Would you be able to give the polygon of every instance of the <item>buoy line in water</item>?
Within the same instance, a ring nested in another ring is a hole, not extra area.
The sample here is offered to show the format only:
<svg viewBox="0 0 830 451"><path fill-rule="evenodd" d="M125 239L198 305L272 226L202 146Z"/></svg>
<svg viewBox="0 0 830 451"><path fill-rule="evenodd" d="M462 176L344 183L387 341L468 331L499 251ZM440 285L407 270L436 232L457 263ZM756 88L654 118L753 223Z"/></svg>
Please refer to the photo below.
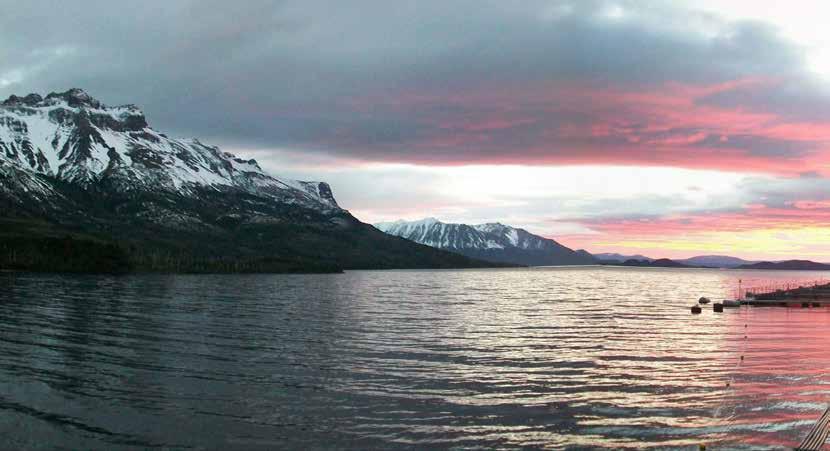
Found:
<svg viewBox="0 0 830 451"><path fill-rule="evenodd" d="M740 311L744 313L744 333L741 341L742 343L739 347L739 356L736 361L734 366L730 372L729 376L724 388L734 393L735 376L744 363L746 354L748 339L748 320L745 316L749 313L747 309L741 308ZM720 417L724 419L724 433L729 433L738 425L738 407L736 403L732 403L732 408L730 414ZM720 407L715 409L714 416L718 418L718 414L722 412ZM706 450L708 445L700 443L699 450Z"/></svg>
<svg viewBox="0 0 830 451"><path fill-rule="evenodd" d="M744 355L745 355L748 338L747 328L749 323L745 323L744 338L740 347L739 352L740 358L736 359L735 365L729 375L729 378L725 388L734 393L735 376L742 366L744 362ZM737 423L737 411L738 407L736 403L732 403L732 414L727 418L726 431L730 433L731 431Z"/></svg>
<svg viewBox="0 0 830 451"><path fill-rule="evenodd" d="M828 407L802 442L795 449L799 450L803 449L806 450L821 449L828 435L830 435L830 407ZM749 305L744 305L740 307L741 314L744 324L744 332L741 345L739 347L739 356L728 378L724 388L734 390L735 380L735 376L746 360L748 343L749 339L748 326ZM732 432L738 423L738 407L737 403L732 403L732 410L730 414L722 417L724 420L724 433ZM802 308L817 307L816 303L802 303ZM699 450L706 450L708 446L702 442L699 446ZM720 408L716 408L714 412L716 419L721 412Z"/></svg>

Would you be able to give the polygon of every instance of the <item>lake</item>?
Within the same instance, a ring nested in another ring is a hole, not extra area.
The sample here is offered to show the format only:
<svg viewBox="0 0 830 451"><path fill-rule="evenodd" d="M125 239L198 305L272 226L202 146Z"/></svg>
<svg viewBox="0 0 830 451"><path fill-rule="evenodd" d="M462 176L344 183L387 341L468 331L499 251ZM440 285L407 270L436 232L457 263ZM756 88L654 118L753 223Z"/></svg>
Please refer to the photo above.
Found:
<svg viewBox="0 0 830 451"><path fill-rule="evenodd" d="M717 300L730 296L740 280L746 286L773 280L805 281L829 276L825 273L587 267L441 271L358 271L329 275L179 275L85 276L1 273L0 278L0 449L164 449L573 448L697 448L699 443L719 448L778 449L799 443L830 398L830 308L743 308L691 316L689 309L701 295Z"/></svg>

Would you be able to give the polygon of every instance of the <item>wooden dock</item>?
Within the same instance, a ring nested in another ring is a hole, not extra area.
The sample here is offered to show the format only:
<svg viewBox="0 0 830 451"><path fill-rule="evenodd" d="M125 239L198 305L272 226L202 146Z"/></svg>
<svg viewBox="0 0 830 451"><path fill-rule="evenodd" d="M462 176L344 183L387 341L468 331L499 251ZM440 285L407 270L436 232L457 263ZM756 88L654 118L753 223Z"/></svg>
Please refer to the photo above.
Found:
<svg viewBox="0 0 830 451"><path fill-rule="evenodd" d="M830 433L830 407L823 412L823 414L814 425L810 432L796 448L797 451L815 451L823 449L825 443L827 438Z"/></svg>
<svg viewBox="0 0 830 451"><path fill-rule="evenodd" d="M764 300L774 300L805 301L810 302L814 301L830 303L830 284L814 284L816 285L798 286L793 286L786 288L779 288L763 291L748 289L740 296L745 299Z"/></svg>
<svg viewBox="0 0 830 451"><path fill-rule="evenodd" d="M772 306L795 307L822 307L830 305L830 298L814 299L804 299L783 298L779 299L746 299L740 300L741 305L760 306Z"/></svg>
<svg viewBox="0 0 830 451"><path fill-rule="evenodd" d="M741 305L760 306L808 307L821 307L830 305L830 284L824 283L803 286L790 286L781 288L777 287L766 291L757 291L750 288L739 293L739 300ZM724 301L724 306L729 307L726 303L728 301Z"/></svg>

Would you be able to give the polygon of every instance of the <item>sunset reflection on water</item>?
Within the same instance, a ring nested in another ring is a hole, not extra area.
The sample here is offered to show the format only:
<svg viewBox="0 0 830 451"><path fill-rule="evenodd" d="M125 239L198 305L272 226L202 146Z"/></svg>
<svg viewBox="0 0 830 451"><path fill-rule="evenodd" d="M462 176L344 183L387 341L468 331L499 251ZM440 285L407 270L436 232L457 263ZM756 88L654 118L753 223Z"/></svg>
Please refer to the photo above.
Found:
<svg viewBox="0 0 830 451"><path fill-rule="evenodd" d="M730 423L735 431L746 431L742 436L746 443L787 446L792 447L799 443L830 402L830 308L770 307L743 307L725 315L729 320L729 342L730 358L736 362L729 400L736 410Z"/></svg>
<svg viewBox="0 0 830 451"><path fill-rule="evenodd" d="M0 448L31 448L45 438L73 449L124 449L144 447L255 449L354 448L648 448L777 449L798 444L830 400L830 308L741 307L716 313L707 304L700 315L689 314L700 295L716 301L729 297L738 283L766 283L770 280L815 280L821 273L586 267L448 271L358 271L337 275L163 276L106 277L10 274L0 281Z"/></svg>

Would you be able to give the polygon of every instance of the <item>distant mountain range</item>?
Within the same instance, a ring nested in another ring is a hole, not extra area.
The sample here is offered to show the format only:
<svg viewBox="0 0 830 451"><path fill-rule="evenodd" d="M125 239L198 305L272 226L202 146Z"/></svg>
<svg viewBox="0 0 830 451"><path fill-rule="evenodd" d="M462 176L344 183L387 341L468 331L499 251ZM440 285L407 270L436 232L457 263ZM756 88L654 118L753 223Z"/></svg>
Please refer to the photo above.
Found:
<svg viewBox="0 0 830 451"><path fill-rule="evenodd" d="M0 269L64 271L116 271L233 272L336 271L355 268L436 268L494 266L490 264L393 237L361 222L339 206L328 183L277 178L269 174L253 160L245 160L194 139L174 139L150 127L142 111L134 105L106 106L79 88L47 95L11 96L0 104L0 249Z"/></svg>
<svg viewBox="0 0 830 451"><path fill-rule="evenodd" d="M591 254L597 259L606 262L624 262L628 260L646 261L649 262L655 259L653 259L639 254L633 255L626 255L615 253L600 253L596 254Z"/></svg>
<svg viewBox="0 0 830 451"><path fill-rule="evenodd" d="M750 261L730 256L714 255L709 255L705 256L698 256L685 259L676 260L680 263L691 266L696 266L718 268L735 268L756 263L756 261Z"/></svg>
<svg viewBox="0 0 830 451"><path fill-rule="evenodd" d="M525 230L498 223L490 223L473 225L441 222L433 218L416 221L399 221L374 224L381 231L426 245L487 261L533 266L568 265L587 265L596 264L596 260L584 250L577 252L553 240L529 233Z"/></svg>
<svg viewBox="0 0 830 451"><path fill-rule="evenodd" d="M725 255L705 255L682 259L653 258L639 254L599 253L593 254L583 249L573 250L551 239L532 234L523 229L499 223L474 224L444 223L432 217L424 220L384 222L375 224L376 228L386 233L429 246L449 251L473 258L493 262L530 266L586 265L671 268L707 268L793 270L830 270L830 265L804 260L793 260L774 262L753 261Z"/></svg>
<svg viewBox="0 0 830 451"><path fill-rule="evenodd" d="M668 268L691 268L695 266L688 265L669 259L661 258L663 259L646 260L630 259L622 262L616 261L600 261L600 264L615 266L649 267Z"/></svg>
<svg viewBox="0 0 830 451"><path fill-rule="evenodd" d="M774 270L830 270L830 265L806 260L791 260L771 262L767 261L750 261L734 257L717 255L699 256L683 259L672 260L668 259L653 259L639 255L629 257L617 254L596 254L600 264L609 265L644 267L673 267L706 268L749 269ZM613 259L605 258L599 256L614 256Z"/></svg>
<svg viewBox="0 0 830 451"><path fill-rule="evenodd" d="M771 262L766 261L743 265L738 268L742 269L752 269L775 270L830 270L830 264L819 263L807 260L785 260L787 261Z"/></svg>
<svg viewBox="0 0 830 451"><path fill-rule="evenodd" d="M715 255L707 255L703 256L697 256L685 259L675 259L674 262L687 266L694 267L729 268L736 268L740 266L752 264L756 262L729 256ZM600 253L593 256L604 263L618 262L622 263L631 260L649 262L657 260L652 258L638 254L634 255L625 255L613 253ZM660 259L664 264L666 259Z"/></svg>

